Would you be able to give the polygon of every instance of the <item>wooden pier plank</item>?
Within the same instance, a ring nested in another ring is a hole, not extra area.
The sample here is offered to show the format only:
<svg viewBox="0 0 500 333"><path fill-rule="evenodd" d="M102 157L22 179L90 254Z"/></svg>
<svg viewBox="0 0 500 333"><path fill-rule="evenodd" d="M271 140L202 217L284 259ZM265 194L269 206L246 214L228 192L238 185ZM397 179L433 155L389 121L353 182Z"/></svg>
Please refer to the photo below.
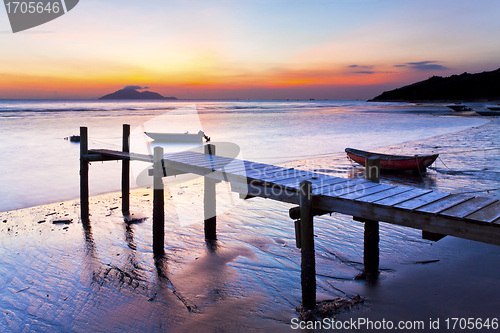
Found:
<svg viewBox="0 0 500 333"><path fill-rule="evenodd" d="M393 206L397 208L413 210L436 201L447 197L450 196L450 193L441 192L437 191L433 191L433 192L428 193L418 197L401 203Z"/></svg>
<svg viewBox="0 0 500 333"><path fill-rule="evenodd" d="M412 190L414 188L403 186L398 186L393 188L380 192L358 198L356 198L353 200L364 202L373 202L384 199Z"/></svg>
<svg viewBox="0 0 500 333"><path fill-rule="evenodd" d="M326 185L323 185L312 192L316 195L329 195L329 193L332 193L336 191L340 191L345 188L350 187L350 186L363 183L368 181L362 179L342 179L342 181L337 181L337 180L330 182L332 183L327 182Z"/></svg>
<svg viewBox="0 0 500 333"><path fill-rule="evenodd" d="M231 190L234 192L242 193L258 197L279 201L287 203L295 204L299 204L299 193L298 189L289 189L287 188L274 191L272 187L267 187L260 184L250 184L238 182L231 182Z"/></svg>
<svg viewBox="0 0 500 333"><path fill-rule="evenodd" d="M443 211L439 215L458 218L463 218L478 211L483 208L497 201L496 199L487 197L476 197L453 207Z"/></svg>
<svg viewBox="0 0 500 333"><path fill-rule="evenodd" d="M232 160L231 162L225 165L224 165L223 169L228 171L229 172L233 170L237 170L241 169L242 166L244 166L246 170L258 169L262 169L269 166L270 165L260 163L244 161L240 160Z"/></svg>
<svg viewBox="0 0 500 333"><path fill-rule="evenodd" d="M278 172L282 172L283 168L279 167L266 165L261 165L263 166L259 166L250 168L245 168L247 174L252 175L257 175L259 178L264 175L268 177ZM226 170L224 167L224 171L229 172L234 172L230 169Z"/></svg>
<svg viewBox="0 0 500 333"><path fill-rule="evenodd" d="M300 180L305 180L303 179L298 178L296 179L289 180L285 182L281 182L280 185L287 188L299 189L299 186ZM326 191L331 187L327 186L323 186L317 188L313 190L313 194L317 195L321 194L321 191ZM340 184L345 183L349 180L347 179L343 179L343 181L337 181L332 180L333 184Z"/></svg>
<svg viewBox="0 0 500 333"><path fill-rule="evenodd" d="M206 168L212 170L219 170L223 169L225 165L228 165L225 163L218 163L207 160L207 161L190 162L182 161L177 161L175 162L182 163L188 165L194 165L199 167Z"/></svg>
<svg viewBox="0 0 500 333"><path fill-rule="evenodd" d="M325 187L324 192L320 193L323 195L336 197L340 195L345 194L347 189L353 189L357 186L359 185L360 186L364 184L376 184L372 182L363 178L364 179L350 179L345 182L335 184L327 189Z"/></svg>
<svg viewBox="0 0 500 333"><path fill-rule="evenodd" d="M232 162L234 159L224 158L217 158L216 156L212 155L203 154L199 154L199 156L187 157L174 157L170 156L170 157L165 156L164 160L169 160L188 164L201 166L208 167L222 167Z"/></svg>
<svg viewBox="0 0 500 333"><path fill-rule="evenodd" d="M168 159L186 163L195 164L203 164L209 162L210 164L225 165L226 165L230 163L235 160L233 159L220 156L205 154L201 154L190 157L188 156L182 157L167 157L167 156L163 159Z"/></svg>
<svg viewBox="0 0 500 333"><path fill-rule="evenodd" d="M270 179L278 179L283 178L289 175L293 177L296 171L296 169L292 168L283 168L279 167L279 168L268 170L257 179L259 180L268 182L267 181Z"/></svg>
<svg viewBox="0 0 500 333"><path fill-rule="evenodd" d="M366 196L384 191L391 189L396 187L393 185L381 184L377 184L377 186L373 186L368 188L363 188L363 190L362 191L358 191L344 195L338 197L345 199L350 199L352 200Z"/></svg>
<svg viewBox="0 0 500 333"><path fill-rule="evenodd" d="M476 212L465 217L466 220L473 221L493 222L498 219L500 218L500 202L496 201L498 202L496 202L485 207Z"/></svg>
<svg viewBox="0 0 500 333"><path fill-rule="evenodd" d="M168 153L164 154L164 159L168 159L177 160L184 158L195 158L206 155L204 153L192 151L182 151L180 152Z"/></svg>
<svg viewBox="0 0 500 333"><path fill-rule="evenodd" d="M182 163L170 160L164 160L165 167L168 169L178 170L187 173L191 173L204 176L218 180L225 180L243 182L247 182L247 177L243 175L229 174L223 172L219 170L212 170L212 168L208 168L199 166Z"/></svg>
<svg viewBox="0 0 500 333"><path fill-rule="evenodd" d="M247 176L249 179L254 180L260 180L262 179L262 175L268 175L273 171L266 168L262 168L264 169L246 169L243 174ZM222 170L223 171L227 173L229 173L242 174L241 169L239 172Z"/></svg>
<svg viewBox="0 0 500 333"><path fill-rule="evenodd" d="M192 173L219 180L234 182L246 183L249 181L254 179L253 176L259 176L258 173L254 175L250 172L249 174L242 165L238 172L225 172L224 169L213 169L209 167L204 166L194 165L174 161L170 160L165 160L166 167L188 173Z"/></svg>
<svg viewBox="0 0 500 333"><path fill-rule="evenodd" d="M301 181L310 179L311 178L303 177L299 177L293 176L291 177L286 177L272 181L269 181L265 180L265 185L268 186L273 186L277 188L285 188L298 189L298 185L294 186L284 185L285 184L300 184Z"/></svg>
<svg viewBox="0 0 500 333"><path fill-rule="evenodd" d="M247 171L255 170L261 170L267 167L269 167L269 165L260 163L237 160L235 160L223 167L224 171L229 172L231 172L235 170L240 170L243 165Z"/></svg>
<svg viewBox="0 0 500 333"><path fill-rule="evenodd" d="M415 188L414 189L383 199L372 202L377 205L390 206L396 205L403 202L420 196L426 194L430 192L432 192L432 190L427 190Z"/></svg>
<svg viewBox="0 0 500 333"><path fill-rule="evenodd" d="M312 171L313 176L312 174L311 180L312 184L317 183L321 183L321 181L327 181L337 179L345 179L334 176L329 175L314 171L313 173Z"/></svg>
<svg viewBox="0 0 500 333"><path fill-rule="evenodd" d="M416 211L427 213L436 214L462 203L475 197L469 194L453 194L448 197L441 199L437 201L418 208Z"/></svg>
<svg viewBox="0 0 500 333"><path fill-rule="evenodd" d="M249 169L243 166L238 167L240 168L232 168L231 170L227 170L226 168L217 169L214 171L221 173L225 179L230 178L234 175L234 176L243 177L248 180L252 180L259 179L261 174L263 174L266 172L262 169L268 166L265 166L260 169L254 169L256 168Z"/></svg>
<svg viewBox="0 0 500 333"><path fill-rule="evenodd" d="M202 155L204 154L204 150L202 146L200 146L190 150L184 150L176 152L168 152L163 155L165 156L175 156L194 155Z"/></svg>
<svg viewBox="0 0 500 333"><path fill-rule="evenodd" d="M332 177L325 179L311 180L311 181L313 185L313 195L319 195L323 192L328 192L328 188L330 188L337 184L343 183L349 181L349 179L337 177Z"/></svg>
<svg viewBox="0 0 500 333"><path fill-rule="evenodd" d="M294 189L299 189L299 185L302 180L307 180L312 183L313 190L313 194L316 195L320 194L321 190L331 185L346 182L348 181L348 179L319 174L318 173L318 178L312 178L308 179L307 175L308 176L314 173L306 174L305 173L305 177L295 177L277 180L271 182L275 185L278 185L283 188ZM268 182L268 180L265 181Z"/></svg>
<svg viewBox="0 0 500 333"><path fill-rule="evenodd" d="M203 154L198 155L203 155L201 160L199 159L195 162L189 160L179 159L179 160L172 158L167 160L174 162L179 163L186 165L196 166L201 168L205 168L211 170L217 170L223 172L226 176L229 174L233 174L243 176L247 176L251 177L254 173L258 174L262 174L265 168L276 170L280 168L278 167L264 164L226 158L222 158L218 156L210 155L214 158L210 161L210 156Z"/></svg>
<svg viewBox="0 0 500 333"><path fill-rule="evenodd" d="M331 192L328 193L328 196L333 197L339 197L344 198L345 195L363 192L372 187L375 187L380 185L379 183L375 183L368 180L364 181L366 182L360 182L356 184L352 184L352 182L349 186L343 187L341 188L343 189L335 189Z"/></svg>
<svg viewBox="0 0 500 333"><path fill-rule="evenodd" d="M305 173L306 172L292 168L290 169L285 169L275 172L272 173L274 174L267 175L260 177L260 180L263 180L269 183L271 183L277 181L282 181L286 179L293 179L305 174Z"/></svg>
<svg viewBox="0 0 500 333"><path fill-rule="evenodd" d="M279 179L267 179L266 182L270 182L283 186L289 186L291 183L293 187L298 184L302 181L305 180L312 181L314 176L316 175L310 172L300 172L300 170L298 170L299 172L294 173L293 176Z"/></svg>
<svg viewBox="0 0 500 333"><path fill-rule="evenodd" d="M222 156L213 155L209 155L195 152L187 153L181 152L183 153L165 154L164 157L165 160L170 160L178 162L193 164L202 165L221 165L221 166L229 164L235 160L235 159Z"/></svg>
<svg viewBox="0 0 500 333"><path fill-rule="evenodd" d="M202 156L184 157L169 157L165 156L164 160L170 160L179 162L184 163L200 165L226 165L232 161L231 159L216 158L214 157L216 156L203 154Z"/></svg>
<svg viewBox="0 0 500 333"><path fill-rule="evenodd" d="M215 169L227 175L232 174L242 176L253 179L258 177L260 175L261 171L253 169L242 168L230 170L226 170L225 168L221 168L219 169Z"/></svg>

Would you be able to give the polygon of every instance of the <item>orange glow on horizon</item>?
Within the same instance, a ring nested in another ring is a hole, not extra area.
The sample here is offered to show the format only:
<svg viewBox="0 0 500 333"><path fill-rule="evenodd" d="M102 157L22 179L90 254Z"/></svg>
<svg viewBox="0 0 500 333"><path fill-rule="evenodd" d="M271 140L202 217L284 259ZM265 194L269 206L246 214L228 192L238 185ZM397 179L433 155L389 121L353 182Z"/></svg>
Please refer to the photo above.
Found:
<svg viewBox="0 0 500 333"><path fill-rule="evenodd" d="M24 74L0 74L0 98L96 98L123 88L127 85L151 86L151 90L166 96L172 96L171 90L181 94L187 92L251 90L268 89L311 89L319 87L352 87L373 86L411 79L411 75L403 72L389 72L355 73L343 69L339 70L271 70L252 75L244 73L239 73L231 75L217 74L210 75L206 72L198 75L194 72L184 73L179 73L169 76L164 74L140 73L125 73L119 76L116 72L106 75L89 77L32 75ZM197 96L188 95L193 99ZM221 95L213 98L223 98Z"/></svg>

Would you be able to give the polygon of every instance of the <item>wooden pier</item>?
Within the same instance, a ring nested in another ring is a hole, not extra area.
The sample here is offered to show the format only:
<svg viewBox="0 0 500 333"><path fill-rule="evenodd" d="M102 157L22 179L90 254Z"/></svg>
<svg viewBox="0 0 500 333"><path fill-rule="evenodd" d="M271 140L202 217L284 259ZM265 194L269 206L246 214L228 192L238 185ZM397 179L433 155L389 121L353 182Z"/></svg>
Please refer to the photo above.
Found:
<svg viewBox="0 0 500 333"><path fill-rule="evenodd" d="M357 221L365 223L365 274L378 274L378 221L409 227L422 230L423 238L437 240L448 235L491 244L500 245L500 201L492 197L459 194L378 183L377 161L372 161L367 171L375 170L375 175L369 173L365 179L346 179L313 172L217 156L213 145L206 145L205 154L191 151L163 155L162 148L156 148L154 156L130 153L127 144L130 131L125 124L123 151L99 149L87 150L87 128L81 128L81 220L88 223L88 161L120 160L125 161L136 160L154 163L151 175L155 178L153 217L153 246L155 255L163 253L163 230L164 218L163 195L162 177L187 173L205 176L205 235L207 239L216 239L215 201L215 183L222 181L230 182L232 191L239 193L242 198L260 197L298 205L290 210L290 218L301 221L295 224L297 243L302 253L302 274L303 306L308 309L314 308L316 286L315 282L313 216L334 212L350 215ZM127 178L122 187L124 216L128 213L128 184L129 170L128 163L123 163L123 178Z"/></svg>

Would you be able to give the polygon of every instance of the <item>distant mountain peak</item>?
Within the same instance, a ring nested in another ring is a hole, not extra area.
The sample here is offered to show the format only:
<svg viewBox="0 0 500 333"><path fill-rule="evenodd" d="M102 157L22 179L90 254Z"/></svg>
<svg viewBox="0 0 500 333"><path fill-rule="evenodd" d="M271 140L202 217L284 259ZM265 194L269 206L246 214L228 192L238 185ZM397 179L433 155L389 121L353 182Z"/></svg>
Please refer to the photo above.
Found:
<svg viewBox="0 0 500 333"><path fill-rule="evenodd" d="M178 99L174 97L165 97L156 92L146 91L140 92L133 88L125 87L125 88L117 91L113 93L108 94L99 98L99 100L108 100L125 99L142 100L146 99L151 100L161 100L163 99L174 100Z"/></svg>

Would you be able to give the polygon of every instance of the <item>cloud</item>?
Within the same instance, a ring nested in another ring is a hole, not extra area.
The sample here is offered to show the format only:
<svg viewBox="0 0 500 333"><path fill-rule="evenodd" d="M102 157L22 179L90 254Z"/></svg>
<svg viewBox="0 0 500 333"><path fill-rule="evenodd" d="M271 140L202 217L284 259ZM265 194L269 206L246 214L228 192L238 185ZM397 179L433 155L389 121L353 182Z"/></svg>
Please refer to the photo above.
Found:
<svg viewBox="0 0 500 333"><path fill-rule="evenodd" d="M358 65L354 64L356 65L351 65L347 67L352 68L358 68L367 69L371 69L375 66L371 65L366 65L362 66Z"/></svg>
<svg viewBox="0 0 500 333"><path fill-rule="evenodd" d="M372 69L376 66L372 65L359 65L355 64L353 65L349 65L348 68L352 68L359 69L358 71L354 71L351 73L358 74L372 74L379 73L379 72L371 70Z"/></svg>
<svg viewBox="0 0 500 333"><path fill-rule="evenodd" d="M147 86L141 87L143 86L133 85L128 85L123 88L124 89L135 89L133 90L142 89L147 89L151 88Z"/></svg>
<svg viewBox="0 0 500 333"><path fill-rule="evenodd" d="M406 65L413 69L420 70L439 70L448 69L447 67L437 64L436 61L423 61L419 62L407 62Z"/></svg>

